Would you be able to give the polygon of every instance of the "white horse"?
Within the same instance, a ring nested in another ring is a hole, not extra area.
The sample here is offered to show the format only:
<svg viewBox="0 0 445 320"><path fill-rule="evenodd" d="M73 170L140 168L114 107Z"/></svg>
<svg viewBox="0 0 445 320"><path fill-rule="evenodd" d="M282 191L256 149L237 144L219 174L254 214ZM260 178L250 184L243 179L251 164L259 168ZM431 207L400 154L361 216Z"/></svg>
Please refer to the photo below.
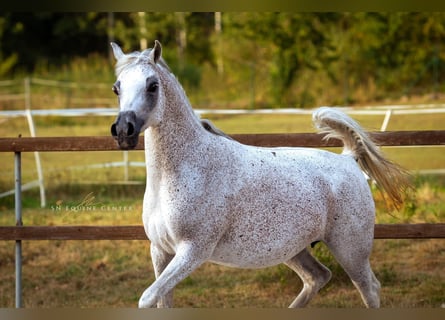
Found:
<svg viewBox="0 0 445 320"><path fill-rule="evenodd" d="M110 131L122 149L133 149L137 144L139 132L145 131L145 151L147 175L142 217L145 230L151 244L150 248L156 279L143 293L139 301L139 307L172 307L174 287L206 261L239 268L261 268L284 263L300 276L305 285L290 307L304 307L311 299L330 279L332 273L307 251L308 245L316 241L324 242L348 274L359 291L366 307L379 307L379 284L370 267L369 258L373 242L375 209L370 189L360 167L389 193L390 197L398 203L402 201L401 194L405 180L401 170L383 157L364 131L350 118L341 112L330 108L320 108L313 115L314 122L327 136L341 139L344 143L344 151L341 155L322 150L306 148L260 148L241 144L229 138L207 121L202 121L196 116L184 91L161 57L161 44L156 40L153 49L125 54L115 42L111 44L117 61L116 68L117 81L112 88L119 98L120 111Z"/></svg>

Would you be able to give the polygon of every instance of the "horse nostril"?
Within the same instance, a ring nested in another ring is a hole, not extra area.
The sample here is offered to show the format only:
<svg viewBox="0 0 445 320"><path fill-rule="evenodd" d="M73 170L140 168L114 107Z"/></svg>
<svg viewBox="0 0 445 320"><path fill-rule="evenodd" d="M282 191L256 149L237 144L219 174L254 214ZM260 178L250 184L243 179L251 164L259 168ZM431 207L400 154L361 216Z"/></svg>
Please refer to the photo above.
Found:
<svg viewBox="0 0 445 320"><path fill-rule="evenodd" d="M128 123L127 136L131 136L133 135L135 131L134 129L135 129L133 124L132 123Z"/></svg>
<svg viewBox="0 0 445 320"><path fill-rule="evenodd" d="M112 124L111 129L111 134L113 137L117 137L117 131L116 126L117 128L116 124Z"/></svg>

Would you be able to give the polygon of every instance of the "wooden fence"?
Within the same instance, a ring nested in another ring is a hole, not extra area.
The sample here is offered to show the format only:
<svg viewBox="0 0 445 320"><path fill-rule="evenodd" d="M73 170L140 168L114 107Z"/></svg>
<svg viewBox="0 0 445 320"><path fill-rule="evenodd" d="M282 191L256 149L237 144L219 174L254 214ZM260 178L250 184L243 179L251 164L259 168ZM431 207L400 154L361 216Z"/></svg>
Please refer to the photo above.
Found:
<svg viewBox="0 0 445 320"><path fill-rule="evenodd" d="M0 226L0 240L142 240L146 237L142 226L23 226L19 223L15 226ZM0 152L13 152L17 154L24 152L92 151L119 151L115 142L111 137L42 137L38 138L0 138ZM296 134L243 134L231 135L234 139L246 144L258 146L270 146L331 147L341 147L341 141L334 139L327 141L322 139L323 135L312 133L298 133ZM370 132L371 137L381 146L420 146L445 145L445 130L437 130L435 131L405 131L383 132ZM392 239L445 238L445 223L441 224L377 224L375 228L375 239ZM143 136L141 136L136 150L142 150L144 141Z"/></svg>
<svg viewBox="0 0 445 320"><path fill-rule="evenodd" d="M10 240L15 241L15 277L16 287L15 294L16 308L22 307L22 240L147 240L143 226L22 226L22 209L21 152L94 151L118 151L116 144L111 137L50 137L46 138L0 138L0 152L13 152L15 156L15 210L16 226L0 226L0 240ZM234 139L246 144L261 146L340 147L342 142L334 139L328 141L322 140L322 135L310 133L302 133L300 134L262 134L232 135ZM379 239L398 239L445 238L445 222L436 224L376 224L374 238ZM390 132L374 132L370 133L372 137L380 146L410 146L445 145L445 131L440 131L412 131ZM136 150L143 149L143 138L141 137Z"/></svg>

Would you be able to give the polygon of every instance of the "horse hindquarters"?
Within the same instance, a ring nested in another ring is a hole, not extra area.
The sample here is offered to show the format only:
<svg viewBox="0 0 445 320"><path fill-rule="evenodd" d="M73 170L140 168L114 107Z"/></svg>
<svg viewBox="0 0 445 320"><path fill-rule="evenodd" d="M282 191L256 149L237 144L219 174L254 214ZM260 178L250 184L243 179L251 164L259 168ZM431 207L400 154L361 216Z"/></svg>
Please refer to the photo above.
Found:
<svg viewBox="0 0 445 320"><path fill-rule="evenodd" d="M336 259L346 272L360 293L363 301L367 307L380 307L379 295L380 283L376 278L371 268L369 260L372 249L374 234L374 229L375 209L373 199L366 181L361 177L362 182L354 184L350 182L348 184L348 198L343 199L339 196L339 201L336 202L335 210L329 213L329 224L324 241Z"/></svg>
<svg viewBox="0 0 445 320"><path fill-rule="evenodd" d="M326 227L324 237L322 238L334 256L347 273L360 293L363 301L367 307L379 307L379 293L380 285L370 267L369 258L372 248L374 233L374 203L368 186L360 171L352 169L349 173L348 179L344 178L342 183L336 184L331 195ZM330 279L331 273L327 268L318 261L306 249L285 263L296 272L304 283L303 289L289 307L304 307Z"/></svg>

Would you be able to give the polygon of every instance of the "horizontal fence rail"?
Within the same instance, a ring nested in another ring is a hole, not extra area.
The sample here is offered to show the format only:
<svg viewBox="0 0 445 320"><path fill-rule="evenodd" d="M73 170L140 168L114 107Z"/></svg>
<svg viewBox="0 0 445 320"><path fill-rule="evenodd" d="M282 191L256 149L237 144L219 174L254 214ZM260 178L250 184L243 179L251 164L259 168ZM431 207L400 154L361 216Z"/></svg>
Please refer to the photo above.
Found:
<svg viewBox="0 0 445 320"><path fill-rule="evenodd" d="M351 107L337 107L351 115L386 115L389 110L392 115L441 114L445 113L445 104L432 104L428 105L416 105L415 107L404 105L392 105L368 107L363 107L359 109ZM315 109L285 108L259 109L212 109L193 109L197 115L250 115L257 114L306 115L312 115ZM60 109L35 109L29 110L32 116L57 116L68 117L87 116L91 115L98 116L116 116L119 110L117 106L112 107L76 108L72 107ZM15 117L26 116L27 110L0 110L0 117ZM0 101L5 100L23 100L27 97L25 93L17 94L0 95ZM94 101L104 104L115 104L115 98L95 98ZM91 103L91 99L72 98L71 102L82 102Z"/></svg>
<svg viewBox="0 0 445 320"><path fill-rule="evenodd" d="M6 226L0 227L0 240L147 240L143 226L134 226L129 226ZM437 223L433 224L376 224L374 238L377 239L422 239L445 238L445 223Z"/></svg>
<svg viewBox="0 0 445 320"><path fill-rule="evenodd" d="M0 152L31 152L38 151L45 152L68 151L114 151L118 150L118 146L112 137L106 136L86 136L82 137L39 137L31 138L27 137L17 138L0 138ZM274 147L280 146L287 147L342 147L342 142L336 139L323 140L324 135L315 133L296 133L294 134L234 134L230 136L240 142L245 144L257 146ZM415 146L438 145L445 145L445 130L433 130L429 131L403 131L369 132L372 138L378 145L385 146ZM144 146L144 138L142 135L135 150L143 150Z"/></svg>

